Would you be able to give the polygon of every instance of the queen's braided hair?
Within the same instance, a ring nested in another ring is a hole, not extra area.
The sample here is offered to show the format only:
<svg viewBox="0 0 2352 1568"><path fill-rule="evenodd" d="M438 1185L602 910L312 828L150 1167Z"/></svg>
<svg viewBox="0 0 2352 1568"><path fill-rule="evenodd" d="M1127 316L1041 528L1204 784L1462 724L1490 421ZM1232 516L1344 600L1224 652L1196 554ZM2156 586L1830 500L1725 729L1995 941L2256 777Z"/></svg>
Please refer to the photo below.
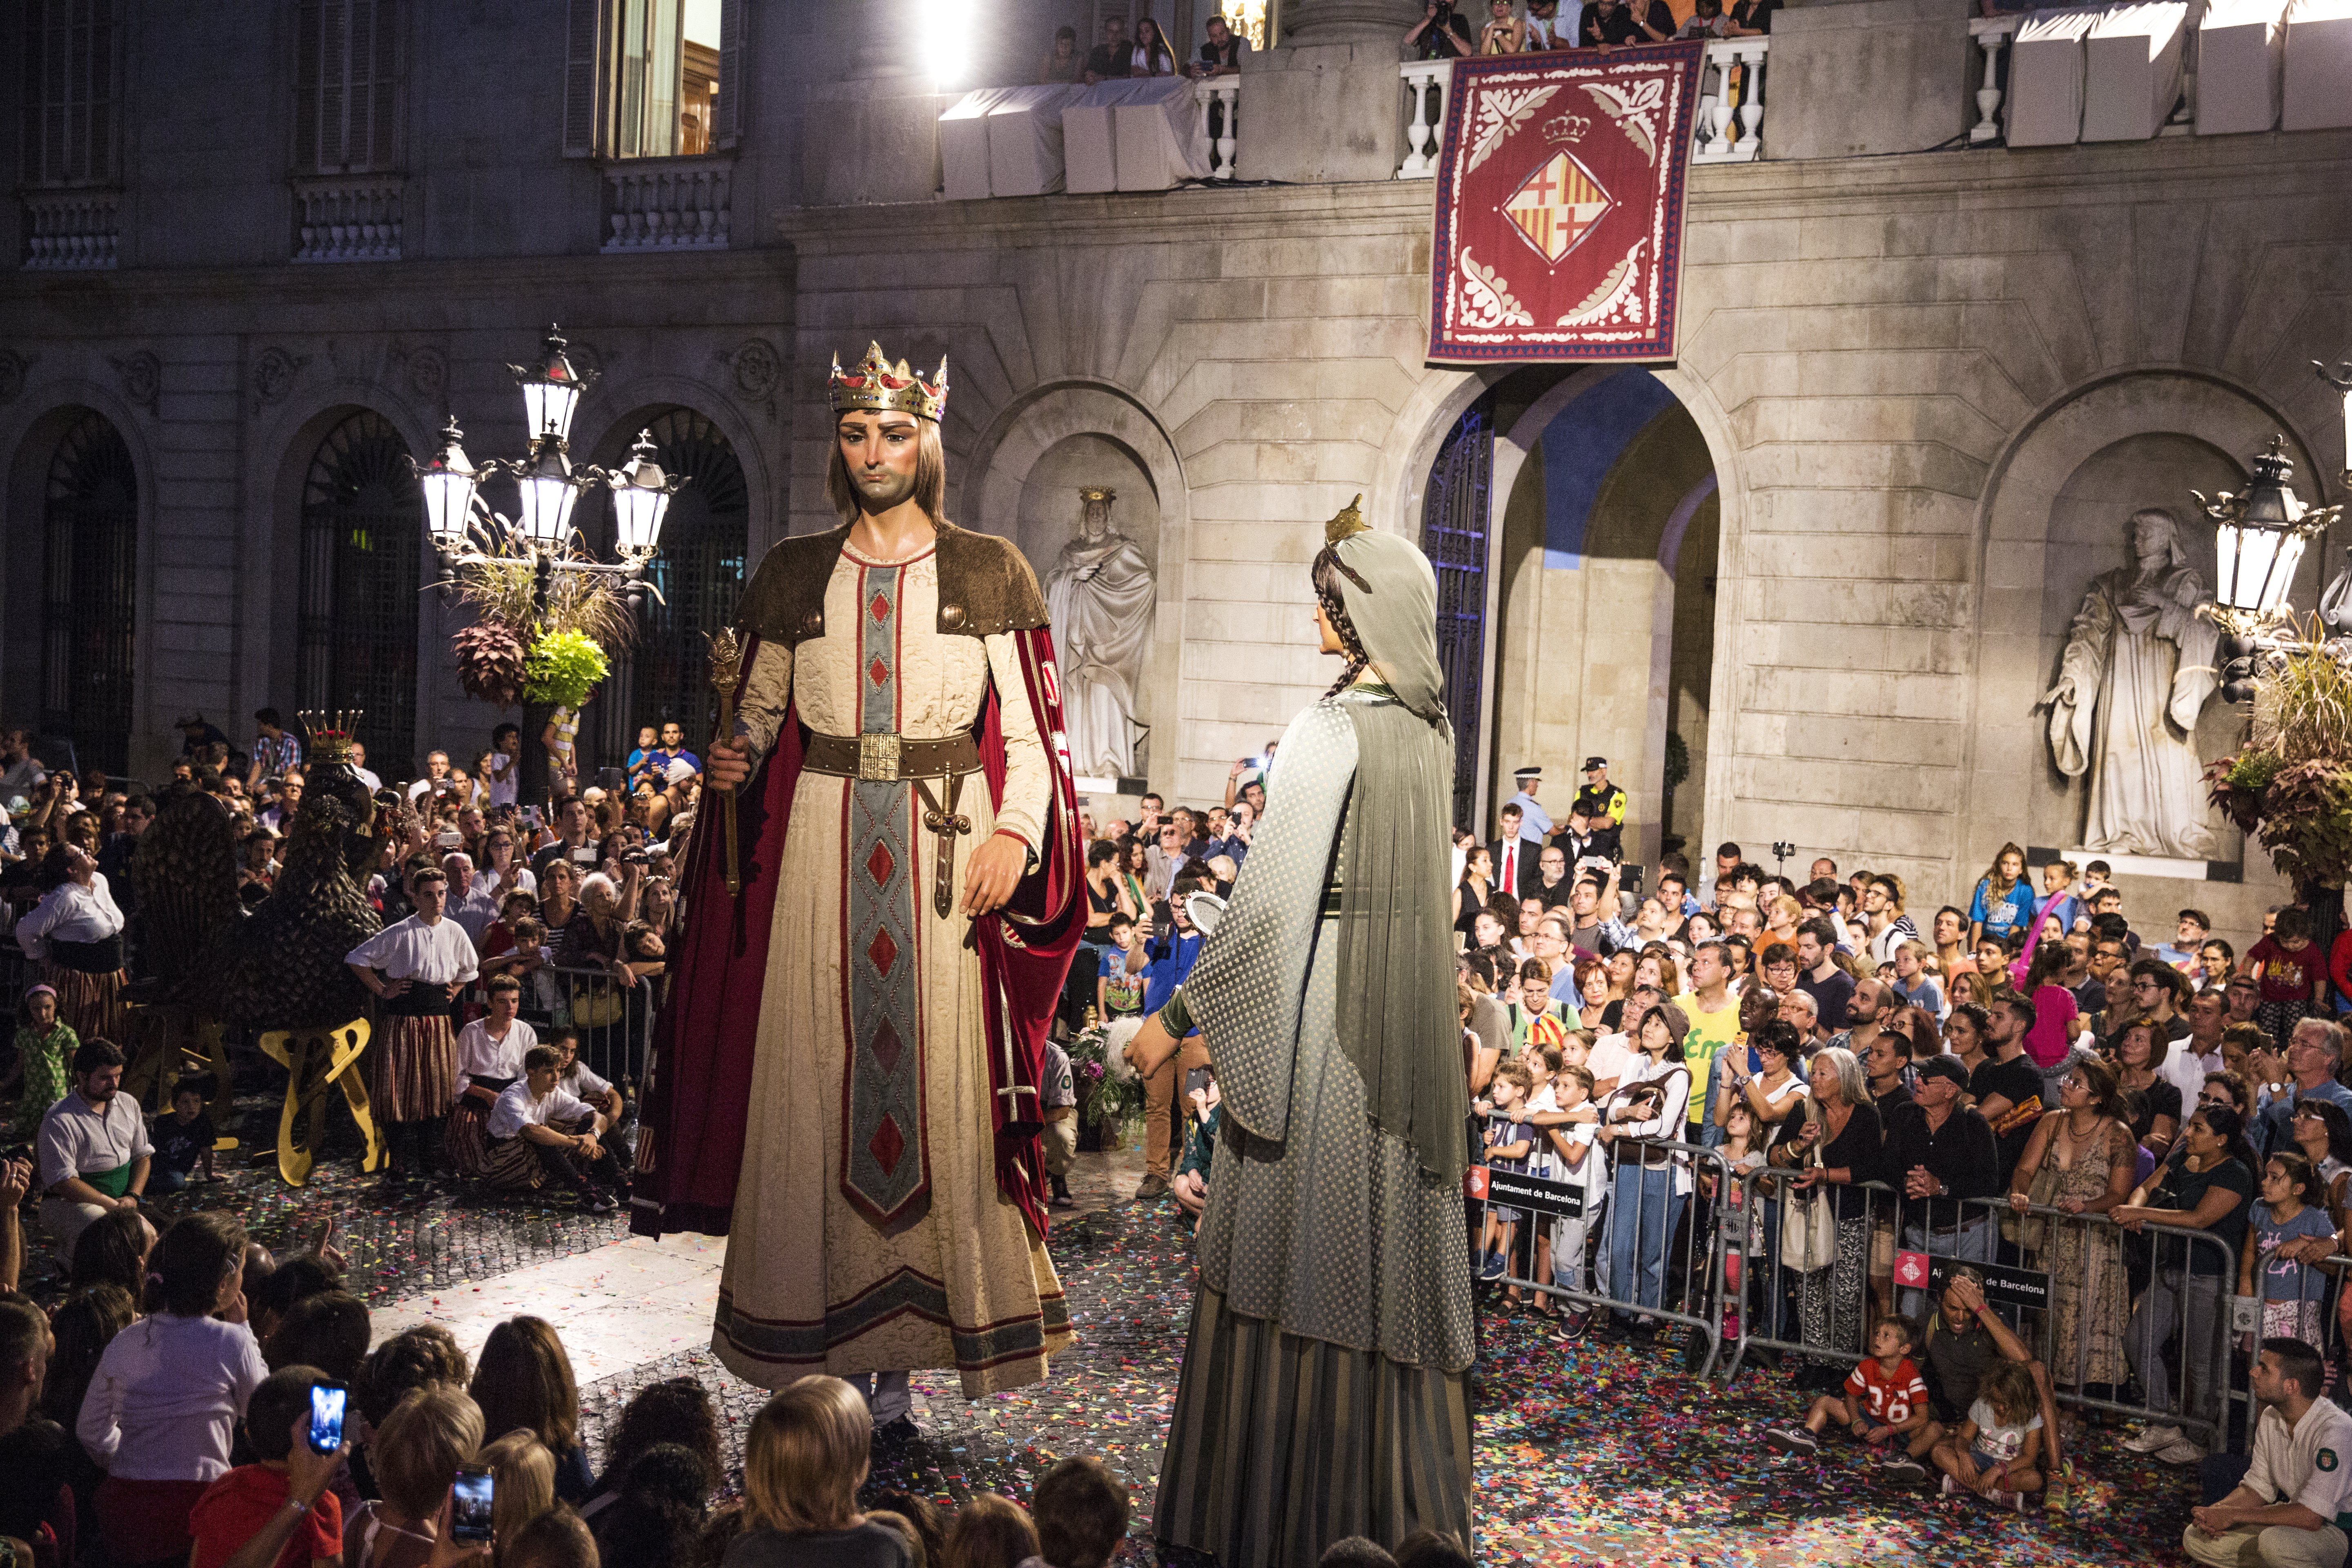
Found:
<svg viewBox="0 0 2352 1568"><path fill-rule="evenodd" d="M1319 552L1312 567L1312 584L1326 618L1339 637L1346 661L1340 675L1325 695L1326 700L1338 695L1354 682L1369 665L1369 657L1344 605L1339 584L1342 574L1352 575L1337 556L1335 547L1328 545Z"/></svg>

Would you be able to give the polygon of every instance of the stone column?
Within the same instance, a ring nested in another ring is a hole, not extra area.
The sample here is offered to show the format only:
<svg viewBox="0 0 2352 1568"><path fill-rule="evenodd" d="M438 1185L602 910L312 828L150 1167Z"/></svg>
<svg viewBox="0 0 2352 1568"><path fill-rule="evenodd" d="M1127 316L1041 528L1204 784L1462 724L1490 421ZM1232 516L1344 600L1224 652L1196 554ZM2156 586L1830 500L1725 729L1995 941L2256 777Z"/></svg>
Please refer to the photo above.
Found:
<svg viewBox="0 0 2352 1568"><path fill-rule="evenodd" d="M1251 58L1245 68L1239 108L1238 173L1241 178L1307 184L1392 179L1402 153L1402 96L1397 67L1404 57L1402 37L1424 13L1423 0L1286 0L1277 15L1278 46Z"/></svg>
<svg viewBox="0 0 2352 1568"><path fill-rule="evenodd" d="M911 40L920 37L928 9L921 0L840 0L824 8L808 36L804 62L845 61L845 69L810 84L803 96L801 149L803 195L810 205L827 206L930 201L942 177L936 127L938 116L952 99L938 94Z"/></svg>

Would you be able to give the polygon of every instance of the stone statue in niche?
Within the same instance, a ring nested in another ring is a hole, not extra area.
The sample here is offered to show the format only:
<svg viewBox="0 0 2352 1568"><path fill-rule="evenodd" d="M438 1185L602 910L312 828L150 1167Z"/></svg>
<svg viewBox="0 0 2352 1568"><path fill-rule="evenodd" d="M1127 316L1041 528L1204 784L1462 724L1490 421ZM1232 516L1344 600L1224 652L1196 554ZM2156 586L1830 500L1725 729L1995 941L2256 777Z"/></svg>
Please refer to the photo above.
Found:
<svg viewBox="0 0 2352 1568"><path fill-rule="evenodd" d="M1061 668L1066 736L1074 772L1080 776L1117 779L1133 775L1139 689L1154 616L1155 587L1151 566L1136 542L1112 527L1110 515L1116 491L1092 486L1079 489L1082 507L1078 533L1060 552L1045 581L1047 604Z"/></svg>
<svg viewBox="0 0 2352 1568"><path fill-rule="evenodd" d="M2094 851L2202 860L2219 853L2192 737L2200 709L2216 686L2217 626L2195 612L2208 601L2206 586L2181 552L2177 518L2160 508L2135 511L2128 523L2134 563L2095 578L2072 622L2057 682L2041 700L2050 710L2049 739L2056 766L2068 777L2088 776L2088 804L2082 847Z"/></svg>

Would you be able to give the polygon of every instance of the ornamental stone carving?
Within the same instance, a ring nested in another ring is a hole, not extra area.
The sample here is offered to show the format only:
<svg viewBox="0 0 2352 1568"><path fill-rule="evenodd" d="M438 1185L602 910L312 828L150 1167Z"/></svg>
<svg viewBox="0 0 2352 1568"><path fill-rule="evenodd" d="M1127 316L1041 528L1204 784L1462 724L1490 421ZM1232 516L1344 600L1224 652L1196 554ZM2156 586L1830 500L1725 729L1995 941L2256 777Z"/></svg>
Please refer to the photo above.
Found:
<svg viewBox="0 0 2352 1568"><path fill-rule="evenodd" d="M129 402L154 413L160 397L161 359L152 351L140 351L125 356L108 356L117 372L124 395Z"/></svg>
<svg viewBox="0 0 2352 1568"><path fill-rule="evenodd" d="M279 347L273 346L263 350L255 362L253 379L257 409L283 401L291 392L300 370L310 363L310 356L297 356Z"/></svg>
<svg viewBox="0 0 2352 1568"><path fill-rule="evenodd" d="M408 351L405 356L406 379L410 390L416 398L429 405L439 405L447 384L447 357L440 348L428 345Z"/></svg>
<svg viewBox="0 0 2352 1568"><path fill-rule="evenodd" d="M12 401L23 392L30 366L38 357L37 353L28 358L12 350L0 349L0 405Z"/></svg>

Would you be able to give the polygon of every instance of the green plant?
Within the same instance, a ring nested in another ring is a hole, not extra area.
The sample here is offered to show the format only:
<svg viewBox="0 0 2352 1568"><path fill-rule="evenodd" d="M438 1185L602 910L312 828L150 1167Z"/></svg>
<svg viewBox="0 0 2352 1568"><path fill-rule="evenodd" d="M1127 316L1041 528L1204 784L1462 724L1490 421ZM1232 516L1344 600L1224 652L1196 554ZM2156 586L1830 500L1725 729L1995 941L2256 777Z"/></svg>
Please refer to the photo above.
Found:
<svg viewBox="0 0 2352 1568"><path fill-rule="evenodd" d="M1686 743L1677 731L1670 731L1665 738L1664 766L1664 785L1670 790L1685 782L1690 775L1690 755Z"/></svg>
<svg viewBox="0 0 2352 1568"><path fill-rule="evenodd" d="M2329 758L2298 763L2279 768L2263 795L2260 836L2277 869L2290 878L2337 887L2352 878L2352 763Z"/></svg>
<svg viewBox="0 0 2352 1568"><path fill-rule="evenodd" d="M526 695L529 700L568 708L579 707L593 686L610 672L607 658L595 640L577 629L544 632L531 647L526 662Z"/></svg>

